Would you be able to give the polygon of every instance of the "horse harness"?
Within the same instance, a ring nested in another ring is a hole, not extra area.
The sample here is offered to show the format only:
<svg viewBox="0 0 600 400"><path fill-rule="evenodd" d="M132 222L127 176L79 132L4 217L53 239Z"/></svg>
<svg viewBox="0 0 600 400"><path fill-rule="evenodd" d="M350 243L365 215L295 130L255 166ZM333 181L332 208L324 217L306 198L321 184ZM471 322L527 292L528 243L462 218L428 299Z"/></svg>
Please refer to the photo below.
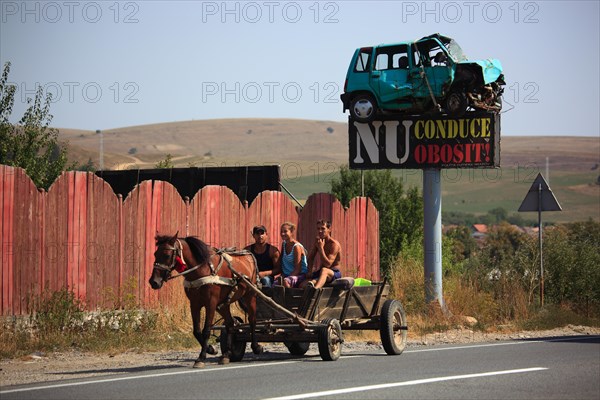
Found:
<svg viewBox="0 0 600 400"><path fill-rule="evenodd" d="M219 256L219 261L216 267L215 267L209 258L208 264L212 274L192 281L184 280L183 284L185 289L197 288L209 284L213 284L236 287L240 280L237 277L241 275L233 268L232 263L233 260L231 255L243 255L252 254L249 252L244 250L240 251L236 251L235 248L227 249L214 249L216 254ZM233 274L234 278L227 278L219 276L218 273L223 265L224 261L226 262L228 267Z"/></svg>
<svg viewBox="0 0 600 400"><path fill-rule="evenodd" d="M233 258L231 256L251 255L254 261L255 268L257 268L257 264L253 254L246 250L238 250L235 248L223 248L219 249L213 248L215 254L219 256L219 261L216 268L209 257L208 264L212 274L191 281L187 280L182 281L185 289L196 289L206 285L219 285L233 287L228 297L228 301L233 297L242 278L249 280L250 278L239 273L232 265ZM170 265L154 263L154 268L161 270L166 270L168 273L166 281L189 273L199 268L202 264L197 265L184 271L173 277L169 276L176 265L178 256L182 263L187 266L183 257L183 247L179 239L177 239L174 246L168 246L164 249L173 251ZM234 278L227 278L219 276L218 273L225 261Z"/></svg>
<svg viewBox="0 0 600 400"><path fill-rule="evenodd" d="M249 281L250 277L245 276L241 274L233 267L232 262L233 260L232 255L236 256L251 255L254 261L255 268L258 268L253 254L246 250L237 250L234 248L215 249L214 250L219 257L219 261L216 267L213 264L209 257L208 265L211 271L211 275L205 276L192 281L184 280L183 285L185 290L196 289L206 285L219 285L231 287L231 290L224 301L217 306L218 309L225 305L229 305L239 287L239 283L243 281ZM223 265L223 261L225 261L233 276L233 278L227 278L219 276L218 273Z"/></svg>

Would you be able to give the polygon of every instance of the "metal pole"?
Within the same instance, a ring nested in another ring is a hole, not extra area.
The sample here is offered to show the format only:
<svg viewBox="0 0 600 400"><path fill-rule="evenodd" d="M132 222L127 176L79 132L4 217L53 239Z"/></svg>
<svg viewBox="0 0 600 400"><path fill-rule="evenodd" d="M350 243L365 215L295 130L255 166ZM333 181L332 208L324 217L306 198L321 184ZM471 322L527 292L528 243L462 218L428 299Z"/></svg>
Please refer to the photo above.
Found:
<svg viewBox="0 0 600 400"><path fill-rule="evenodd" d="M102 171L104 170L104 162L103 135L101 130L96 130L96 134L99 134L100 136L100 140L99 159L99 170Z"/></svg>
<svg viewBox="0 0 600 400"><path fill-rule="evenodd" d="M424 169L423 174L424 221L424 253L425 281L425 297L427 302L437 300L445 311L445 304L443 299L442 282L442 258L441 209L441 169Z"/></svg>
<svg viewBox="0 0 600 400"><path fill-rule="evenodd" d="M361 176L361 197L364 197L364 172L361 168L360 172Z"/></svg>
<svg viewBox="0 0 600 400"><path fill-rule="evenodd" d="M542 186L543 185L539 184L538 193L538 230L539 242L540 264L540 304L542 308L544 305L544 278L543 255L543 240L542 211Z"/></svg>

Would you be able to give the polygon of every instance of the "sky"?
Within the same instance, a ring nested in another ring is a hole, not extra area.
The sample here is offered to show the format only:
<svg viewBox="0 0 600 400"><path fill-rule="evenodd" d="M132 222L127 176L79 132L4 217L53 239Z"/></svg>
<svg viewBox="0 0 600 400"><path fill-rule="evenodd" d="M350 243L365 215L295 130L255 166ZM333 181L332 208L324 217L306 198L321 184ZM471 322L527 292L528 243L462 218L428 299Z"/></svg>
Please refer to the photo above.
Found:
<svg viewBox="0 0 600 400"><path fill-rule="evenodd" d="M600 10L598 1L458 1L443 2L403 1L122 1L0 1L0 63L11 62L10 82L18 86L12 119L19 120L27 106L27 98L33 97L37 85L53 95L51 110L55 127L93 130L178 121L224 118L291 118L347 122L339 97L352 54L357 47L413 40L437 32L456 39L469 59L497 58L501 61L506 81L502 119L502 135L553 136L599 136L600 84Z"/></svg>

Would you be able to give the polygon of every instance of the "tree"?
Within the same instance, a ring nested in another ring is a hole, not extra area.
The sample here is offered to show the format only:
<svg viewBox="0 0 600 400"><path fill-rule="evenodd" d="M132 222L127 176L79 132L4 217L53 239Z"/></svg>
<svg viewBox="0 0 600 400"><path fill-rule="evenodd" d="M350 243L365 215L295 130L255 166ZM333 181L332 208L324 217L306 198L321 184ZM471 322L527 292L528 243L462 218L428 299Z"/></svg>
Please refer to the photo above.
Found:
<svg viewBox="0 0 600 400"><path fill-rule="evenodd" d="M89 172L93 172L97 171L96 165L90 157L87 162L87 163L83 164L75 163L68 168L69 170L82 171Z"/></svg>
<svg viewBox="0 0 600 400"><path fill-rule="evenodd" d="M455 260L455 261L459 262L466 259L471 257L471 255L475 253L477 249L477 243L473 237L472 237L470 229L466 226L460 224L459 226L449 229L446 235L453 240L453 245L452 250Z"/></svg>
<svg viewBox="0 0 600 400"><path fill-rule="evenodd" d="M172 156L171 154L167 154L164 159L158 162L155 166L155 168L162 169L169 169L174 168L174 164L172 160Z"/></svg>
<svg viewBox="0 0 600 400"><path fill-rule="evenodd" d="M380 261L383 273L387 275L391 263L397 257L403 246L421 238L423 226L423 205L422 198L415 186L405 191L401 180L393 177L390 170L382 170L380 171L365 171L364 176L364 195L370 198L379 212L380 220L379 224L380 232ZM340 170L340 178L333 179L331 183L331 192L347 207L352 198L361 195L361 177L359 171L351 170L346 166L342 166Z"/></svg>
<svg viewBox="0 0 600 400"><path fill-rule="evenodd" d="M488 216L489 214L492 223L495 224L499 223L503 221L506 221L508 217L508 213L507 210L501 207L498 207L488 211Z"/></svg>
<svg viewBox="0 0 600 400"><path fill-rule="evenodd" d="M0 164L24 168L37 187L48 189L65 168L67 163L67 153L66 146L58 142L58 130L49 126L53 117L49 111L51 95L47 93L45 100L42 87L38 87L34 99L28 99L29 106L20 120L17 124L11 124L10 119L13 109L16 86L8 84L8 76L10 72L10 63L6 62L0 81Z"/></svg>
<svg viewBox="0 0 600 400"><path fill-rule="evenodd" d="M600 243L600 223L590 220L583 222L577 222L551 228L544 231L544 266L546 273L545 291L548 300L558 304L569 305L576 310L584 311L587 316L600 315L600 252L598 252L598 243Z"/></svg>

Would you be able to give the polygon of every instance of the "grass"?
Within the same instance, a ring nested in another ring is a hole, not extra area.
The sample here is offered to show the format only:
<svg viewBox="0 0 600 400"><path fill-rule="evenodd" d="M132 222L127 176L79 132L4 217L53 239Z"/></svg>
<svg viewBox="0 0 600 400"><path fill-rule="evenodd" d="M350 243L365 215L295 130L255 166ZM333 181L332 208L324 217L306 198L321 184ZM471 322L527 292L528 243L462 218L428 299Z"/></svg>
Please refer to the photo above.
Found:
<svg viewBox="0 0 600 400"><path fill-rule="evenodd" d="M482 215L495 208L501 207L515 215L539 171L510 166L495 170L480 169L462 170L442 170L442 203L443 211L448 212L454 211ZM559 212L544 212L543 222L560 223L582 221L591 218L596 221L600 221L600 209L597 202L600 197L600 185L595 183L598 178L598 171L572 171L552 173L549 185L563 210ZM339 178L339 173L329 172L325 174L315 174L283 180L284 185L300 200L304 202L311 193L329 192L331 179ZM397 170L392 173L408 187L422 188L422 172L415 170ZM537 212L526 212L521 215L524 219L537 220Z"/></svg>

